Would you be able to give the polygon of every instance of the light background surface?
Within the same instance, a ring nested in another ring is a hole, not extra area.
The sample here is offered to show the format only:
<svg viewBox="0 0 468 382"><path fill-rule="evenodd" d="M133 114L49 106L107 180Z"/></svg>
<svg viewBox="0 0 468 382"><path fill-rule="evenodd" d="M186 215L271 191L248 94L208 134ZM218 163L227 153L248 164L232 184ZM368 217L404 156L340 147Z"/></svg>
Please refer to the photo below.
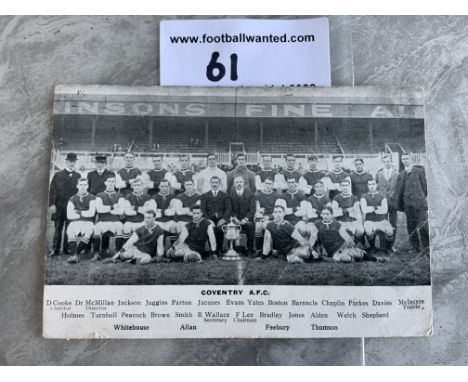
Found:
<svg viewBox="0 0 468 382"><path fill-rule="evenodd" d="M43 255L45 251L46 207L50 153L53 85L60 83L142 85L157 85L159 76L159 17L6 17L0 18L0 221L2 225L0 232L0 364L21 365L33 364L52 365L136 364L141 365L315 365L397 365L468 364L467 288L468 204L468 164L465 149L468 145L468 17L331 17L330 29L338 44L332 48L332 82L338 85L422 86L426 93L428 174L433 265L434 303L434 336L430 338L398 339L365 339L364 358L360 339L260 340L124 340L86 341L45 340L41 338L42 315Z"/></svg>

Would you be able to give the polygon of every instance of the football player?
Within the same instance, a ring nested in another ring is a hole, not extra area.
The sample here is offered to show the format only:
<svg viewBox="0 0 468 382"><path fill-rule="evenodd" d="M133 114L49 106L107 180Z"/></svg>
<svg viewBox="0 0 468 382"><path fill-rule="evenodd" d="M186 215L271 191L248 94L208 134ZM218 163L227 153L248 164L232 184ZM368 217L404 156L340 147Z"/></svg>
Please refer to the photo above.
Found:
<svg viewBox="0 0 468 382"><path fill-rule="evenodd" d="M294 179L299 185L299 181L302 175L296 168L296 158L294 154L286 154L286 169L282 170L278 174L275 178L275 189L280 193L285 192L288 188L288 179Z"/></svg>
<svg viewBox="0 0 468 382"><path fill-rule="evenodd" d="M176 194L182 194L185 190L185 180L192 180L194 183L194 173L190 169L190 158L188 154L182 154L179 158L179 170L174 172L173 176L175 180L174 189L176 190Z"/></svg>
<svg viewBox="0 0 468 382"><path fill-rule="evenodd" d="M144 214L144 224L135 230L127 242L123 245L122 249L115 254L111 259L105 259L103 263L122 261L131 262L135 261L141 264L147 264L153 261L157 261L163 257L164 253L164 231L155 223L156 213L154 210L147 210Z"/></svg>
<svg viewBox="0 0 468 382"><path fill-rule="evenodd" d="M355 170L351 171L350 176L352 187L351 193L359 199L368 191L368 181L374 178L372 175L364 170L364 162L362 158L358 158L354 160Z"/></svg>
<svg viewBox="0 0 468 382"><path fill-rule="evenodd" d="M124 243L129 239L133 232L144 224L144 213L149 210L156 211L156 202L148 194L144 192L142 176L138 176L133 183L133 191L125 196L126 203L124 211L126 217L123 227L123 235Z"/></svg>
<svg viewBox="0 0 468 382"><path fill-rule="evenodd" d="M312 155L308 157L309 170L305 171L301 178L299 180L299 188L304 191L305 195L309 195L313 194L315 184L319 181L321 181L323 186L323 179L326 175L326 172L318 169L318 156Z"/></svg>
<svg viewBox="0 0 468 382"><path fill-rule="evenodd" d="M220 190L225 192L227 189L227 177L226 173L222 170L218 168L217 163L216 155L213 153L209 153L207 156L207 167L200 172L197 179L197 189L200 194L203 194L209 192L211 188L210 181L215 176L219 178L221 183L220 186Z"/></svg>
<svg viewBox="0 0 468 382"><path fill-rule="evenodd" d="M135 180L138 176L142 174L141 170L137 167L134 166L135 157L132 152L128 152L124 154L125 167L117 171L116 187L124 197L132 191L132 185Z"/></svg>
<svg viewBox="0 0 468 382"><path fill-rule="evenodd" d="M264 183L267 178L271 178L274 182L276 174L278 173L272 168L272 159L270 155L266 155L262 157L262 169L255 174L255 179L256 189L261 192L264 188Z"/></svg>
<svg viewBox="0 0 468 382"><path fill-rule="evenodd" d="M196 205L200 205L200 196L197 192L196 194L194 182L192 179L186 179L184 183L184 192L176 197L172 200L172 204L175 210L177 223L180 226L179 229L183 229L181 225L184 225L191 221L192 221L192 208Z"/></svg>
<svg viewBox="0 0 468 382"><path fill-rule="evenodd" d="M307 215L308 223L314 223L320 219L320 211L326 206L331 206L331 201L329 197L325 193L324 183L319 180L314 185L314 194L307 198L308 206L307 204L308 213Z"/></svg>
<svg viewBox="0 0 468 382"><path fill-rule="evenodd" d="M341 193L335 196L332 202L333 212L333 217L340 222L344 229L345 229L354 237L356 241L363 243L364 237L364 229L362 223L362 216L360 208L360 203L357 197L351 193L351 186L349 180L344 180L340 182Z"/></svg>
<svg viewBox="0 0 468 382"><path fill-rule="evenodd" d="M266 225L269 221L273 219L273 213L275 204L279 196L277 192L273 189L274 182L272 178L268 177L263 180L263 189L257 193L256 198L255 230L255 234L256 248L257 252L261 251L263 247L263 243L264 231Z"/></svg>
<svg viewBox="0 0 468 382"><path fill-rule="evenodd" d="M264 242L261 255L257 260L265 260L271 255L285 257L288 262L293 263L302 263L311 257L309 243L298 231L293 225L284 219L285 215L285 211L284 207L280 205L275 205L273 214L274 218L273 221L268 222L266 226Z"/></svg>
<svg viewBox="0 0 468 382"><path fill-rule="evenodd" d="M211 255L213 259L217 259L216 250L216 240L214 232L214 224L204 217L200 206L196 205L191 209L192 221L189 222L183 227L178 239L170 249L166 252L166 256L170 258L181 259L185 262L201 262L202 258L206 258ZM207 252L205 248L208 241L212 252Z"/></svg>
<svg viewBox="0 0 468 382"><path fill-rule="evenodd" d="M388 205L386 197L381 193L377 191L377 185L375 180L373 179L368 180L368 188L369 192L364 194L361 199L361 207L364 218L364 228L366 237L370 246L370 250L375 250L375 232L381 232L386 236L380 244L380 249L387 251L388 255L392 250L389 246L393 241L394 234L392 225L390 223L387 219Z"/></svg>
<svg viewBox="0 0 468 382"><path fill-rule="evenodd" d="M68 244L71 256L67 261L68 263L73 264L78 263L80 253L86 248L92 237L94 229L94 219L96 211L95 201L96 197L88 192L88 180L82 177L78 182L77 186L78 190L77 194L73 195L70 199L67 205L67 217L70 222L67 229ZM80 235L82 238L78 246L77 243Z"/></svg>
<svg viewBox="0 0 468 382"><path fill-rule="evenodd" d="M341 192L341 183L343 180L347 180L351 183L349 171L345 170L343 167L343 159L344 159L343 155L332 155L333 163L333 169L328 173L328 177L330 180L331 184L328 185L329 193L329 197L332 201L335 196Z"/></svg>
<svg viewBox="0 0 468 382"><path fill-rule="evenodd" d="M173 176L171 172L163 168L163 154L156 154L152 156L153 169L146 173L145 179L148 190L149 195L152 196L156 195L160 191L159 186L161 181L165 180L169 181L170 185L177 183Z"/></svg>
<svg viewBox="0 0 468 382"><path fill-rule="evenodd" d="M116 176L109 176L105 182L106 186L106 190L104 192L96 194L96 200L97 222L95 226L93 239L95 251L100 247L101 251L95 254L92 261L99 261L103 255L107 255L109 247L109 234L113 234L115 237L115 248L119 252L123 245L123 225L122 220L124 216L126 204L124 196L115 190Z"/></svg>
<svg viewBox="0 0 468 382"><path fill-rule="evenodd" d="M247 168L246 161L246 155L243 153L239 153L236 158L236 164L235 168L227 173L227 191L230 192L233 188L234 179L240 175L244 180L244 189L249 189L254 193L256 192L255 179L255 174Z"/></svg>

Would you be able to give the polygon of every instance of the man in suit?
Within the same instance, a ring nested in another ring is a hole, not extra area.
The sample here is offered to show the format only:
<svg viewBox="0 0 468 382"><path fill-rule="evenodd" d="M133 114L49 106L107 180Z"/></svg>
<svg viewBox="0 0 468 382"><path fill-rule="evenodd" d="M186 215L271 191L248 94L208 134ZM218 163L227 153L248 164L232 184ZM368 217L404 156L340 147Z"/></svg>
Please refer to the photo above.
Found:
<svg viewBox="0 0 468 382"><path fill-rule="evenodd" d="M253 256L253 252L255 228L255 223L254 219L256 210L256 199L254 193L249 189L245 189L243 176L238 176L234 178L234 188L230 193L232 209L232 215L234 223L239 224L242 228L242 232L246 233L247 237L247 255Z"/></svg>
<svg viewBox="0 0 468 382"><path fill-rule="evenodd" d="M393 202L397 184L398 177L398 173L393 167L392 159L391 155L386 155L382 157L383 168L379 170L376 174L375 178L377 183L377 191L383 194L387 200L388 204L388 219L394 230L393 240L391 244L391 250L394 251L393 244L395 238L397 227L397 206Z"/></svg>
<svg viewBox="0 0 468 382"><path fill-rule="evenodd" d="M68 153L66 157L66 165L64 169L55 173L50 184L49 199L49 210L55 227L53 242L53 248L50 254L51 256L58 255L62 246L62 234L65 229L63 241L63 253L68 255L68 240L66 232L69 222L67 218L67 205L70 198L76 193L78 181L82 176L76 171L77 154L73 153Z"/></svg>
<svg viewBox="0 0 468 382"><path fill-rule="evenodd" d="M88 173L87 176L89 187L88 192L93 195L97 195L97 194L105 191L106 187L105 182L109 176L115 176L115 174L105 168L107 163L107 159L105 155L95 155L95 161L96 169Z"/></svg>
<svg viewBox="0 0 468 382"><path fill-rule="evenodd" d="M214 230L216 238L218 255L222 254L224 234L222 228L229 220L231 213L231 201L229 195L225 192L221 191L221 179L214 175L210 180L211 190L201 195L200 201L200 205L204 216L212 221L215 227Z"/></svg>
<svg viewBox="0 0 468 382"><path fill-rule="evenodd" d="M398 209L405 212L407 220L407 228L411 244L413 248L410 252L417 252L429 250L429 238L427 206L427 182L424 168L421 166L415 166L410 154L404 153L401 158L405 169L399 173L396 190L394 197L394 202Z"/></svg>

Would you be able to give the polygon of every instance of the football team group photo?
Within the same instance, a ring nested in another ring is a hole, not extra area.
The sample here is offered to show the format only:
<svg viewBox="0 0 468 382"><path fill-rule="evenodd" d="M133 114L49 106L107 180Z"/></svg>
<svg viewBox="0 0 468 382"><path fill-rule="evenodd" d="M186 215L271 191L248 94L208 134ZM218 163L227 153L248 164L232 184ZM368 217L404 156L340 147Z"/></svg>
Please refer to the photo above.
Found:
<svg viewBox="0 0 468 382"><path fill-rule="evenodd" d="M55 113L54 124L48 219L48 250L46 262L46 284L214 284L319 285L424 285L430 283L429 234L425 164L424 120L413 118L313 118L287 114L278 119L267 116L207 116L195 114L186 115L154 115L143 113L107 114L84 104L79 113Z"/></svg>

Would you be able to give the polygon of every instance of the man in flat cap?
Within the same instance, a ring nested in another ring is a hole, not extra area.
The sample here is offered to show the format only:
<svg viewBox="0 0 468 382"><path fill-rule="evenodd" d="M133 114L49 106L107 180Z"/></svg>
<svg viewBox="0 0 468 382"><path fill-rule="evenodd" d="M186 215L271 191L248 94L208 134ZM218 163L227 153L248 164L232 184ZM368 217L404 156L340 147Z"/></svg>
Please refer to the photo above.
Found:
<svg viewBox="0 0 468 382"><path fill-rule="evenodd" d="M53 242L53 248L50 254L51 256L59 254L62 246L62 235L65 228L65 232L63 242L63 253L68 255L68 248L66 230L68 226L67 213L67 205L69 200L76 192L78 180L82 177L76 170L77 155L74 153L68 153L65 160L66 164L64 169L55 173L50 184L49 197L49 210L51 214L51 218L54 222L55 228Z"/></svg>
<svg viewBox="0 0 468 382"><path fill-rule="evenodd" d="M96 170L90 171L87 175L88 183L89 187L88 192L91 194L96 195L99 193L103 192L106 188L105 182L109 176L115 176L114 173L106 169L107 159L105 155L95 155L95 162Z"/></svg>

